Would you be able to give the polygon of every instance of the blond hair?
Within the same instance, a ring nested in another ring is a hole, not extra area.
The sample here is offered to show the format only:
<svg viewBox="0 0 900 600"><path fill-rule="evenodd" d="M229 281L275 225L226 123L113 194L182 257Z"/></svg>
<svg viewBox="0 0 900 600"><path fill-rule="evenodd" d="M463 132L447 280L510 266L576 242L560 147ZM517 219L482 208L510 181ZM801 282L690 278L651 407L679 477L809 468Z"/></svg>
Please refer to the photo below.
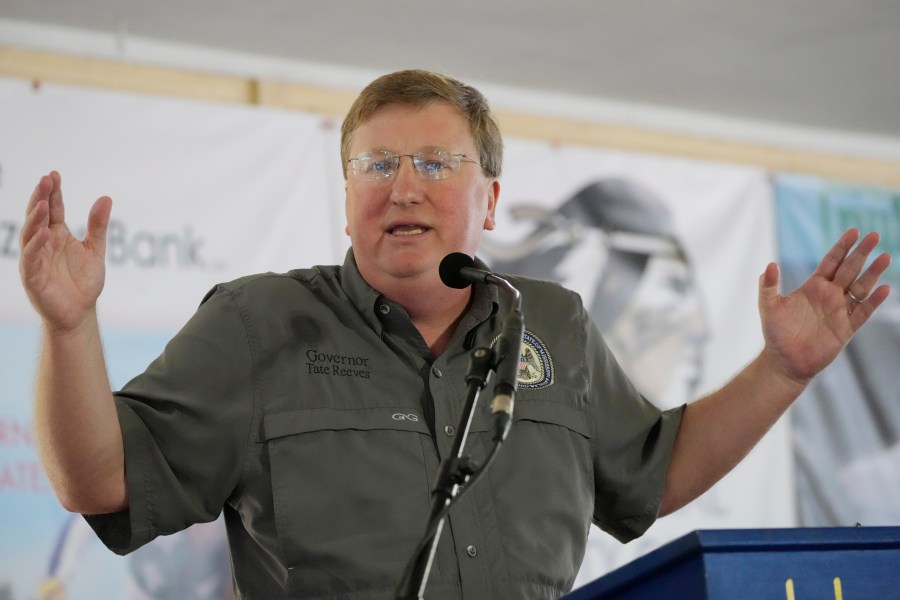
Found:
<svg viewBox="0 0 900 600"><path fill-rule="evenodd" d="M355 131L380 109L393 104L402 104L420 108L435 102L447 103L457 109L467 122L478 153L478 160L485 175L491 177L499 177L502 165L503 145L499 127L491 112L485 97L476 89L445 75L424 70L405 70L381 76L365 87L356 99L346 115L341 128L341 156L343 173L346 178L350 147Z"/></svg>

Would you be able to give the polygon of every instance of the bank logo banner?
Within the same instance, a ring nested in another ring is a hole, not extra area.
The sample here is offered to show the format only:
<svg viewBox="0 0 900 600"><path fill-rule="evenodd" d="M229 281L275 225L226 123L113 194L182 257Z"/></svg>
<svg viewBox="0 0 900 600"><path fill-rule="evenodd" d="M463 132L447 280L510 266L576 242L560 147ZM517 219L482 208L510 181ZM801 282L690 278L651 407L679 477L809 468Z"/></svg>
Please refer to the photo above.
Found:
<svg viewBox="0 0 900 600"><path fill-rule="evenodd" d="M227 546L221 522L196 526L176 535L162 537L123 559L106 550L81 517L68 514L59 505L39 464L31 419L32 391L39 342L37 320L18 281L19 242L26 204L38 179L52 169L61 172L67 222L76 237L83 237L88 210L96 198L106 194L114 199L107 243L107 282L98 307L111 383L117 390L153 360L214 284L252 273L334 263L343 259L342 206L329 195L340 189L340 161L331 152L333 132L319 116L50 85L32 86L29 81L0 78L0 379L0 514L0 598L16 600L64 598L68 600L177 598L181 600L225 600L232 597Z"/></svg>
<svg viewBox="0 0 900 600"><path fill-rule="evenodd" d="M127 326L141 313L142 326L180 327L214 284L259 271L285 271L302 266L341 262L344 250L342 205L332 199L339 186L339 159L326 154L334 135L328 123L316 115L259 110L249 107L154 97L45 84L35 88L26 81L0 78L0 269L4 281L17 281L18 245L26 204L38 179L52 169L61 172L67 222L76 237L83 236L89 208L99 196L108 195L113 201L107 252L108 276L100 307L104 322ZM31 311L16 285L0 296L0 316L32 319Z"/></svg>

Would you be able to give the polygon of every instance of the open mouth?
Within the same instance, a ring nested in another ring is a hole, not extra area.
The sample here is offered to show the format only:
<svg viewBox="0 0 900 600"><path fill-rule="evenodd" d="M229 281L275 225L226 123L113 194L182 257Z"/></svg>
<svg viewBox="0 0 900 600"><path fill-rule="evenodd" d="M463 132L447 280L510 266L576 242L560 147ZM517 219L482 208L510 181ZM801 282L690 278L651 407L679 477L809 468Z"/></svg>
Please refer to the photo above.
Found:
<svg viewBox="0 0 900 600"><path fill-rule="evenodd" d="M431 228L419 225L406 224L408 225L398 225L388 230L389 234L397 236L411 236L423 234Z"/></svg>

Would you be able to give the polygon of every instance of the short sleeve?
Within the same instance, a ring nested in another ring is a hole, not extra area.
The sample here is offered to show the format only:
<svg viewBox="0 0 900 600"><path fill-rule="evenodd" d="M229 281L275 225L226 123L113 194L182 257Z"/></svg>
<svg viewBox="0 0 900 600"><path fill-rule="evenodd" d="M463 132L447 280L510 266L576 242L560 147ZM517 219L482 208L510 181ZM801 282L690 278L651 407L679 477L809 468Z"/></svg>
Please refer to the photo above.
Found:
<svg viewBox="0 0 900 600"><path fill-rule="evenodd" d="M586 365L592 394L595 498L594 522L621 542L627 542L643 534L657 518L672 450L683 412L683 406L662 412L638 392L620 367L592 321L586 316Z"/></svg>
<svg viewBox="0 0 900 600"><path fill-rule="evenodd" d="M110 549L119 554L129 553L158 536L180 531L195 523L212 521L217 517L240 480L253 412L253 344L240 310L231 292L220 286L211 291L194 315L147 370L124 386L115 396L125 446L126 480L129 498L129 509L114 514L86 516L87 521Z"/></svg>

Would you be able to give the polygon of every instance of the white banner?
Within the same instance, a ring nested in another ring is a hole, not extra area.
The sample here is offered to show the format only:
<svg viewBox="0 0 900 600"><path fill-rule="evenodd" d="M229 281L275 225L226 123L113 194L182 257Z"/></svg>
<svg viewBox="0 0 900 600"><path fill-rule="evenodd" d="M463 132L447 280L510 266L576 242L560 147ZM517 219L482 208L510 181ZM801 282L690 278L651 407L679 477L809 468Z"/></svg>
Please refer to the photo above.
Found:
<svg viewBox="0 0 900 600"><path fill-rule="evenodd" d="M17 241L27 200L40 176L55 168L62 175L68 222L75 233L82 234L90 206L99 195L111 195L114 204L108 239L108 277L99 308L105 325L173 328L182 325L212 284L259 271L283 271L312 264L332 263L343 258L336 233L343 227L343 206L332 202L338 158L324 152L329 146L330 123L317 116L242 107L45 85L35 88L22 80L0 80L0 243L0 276L10 290L0 296L0 318L34 318L17 284Z"/></svg>

